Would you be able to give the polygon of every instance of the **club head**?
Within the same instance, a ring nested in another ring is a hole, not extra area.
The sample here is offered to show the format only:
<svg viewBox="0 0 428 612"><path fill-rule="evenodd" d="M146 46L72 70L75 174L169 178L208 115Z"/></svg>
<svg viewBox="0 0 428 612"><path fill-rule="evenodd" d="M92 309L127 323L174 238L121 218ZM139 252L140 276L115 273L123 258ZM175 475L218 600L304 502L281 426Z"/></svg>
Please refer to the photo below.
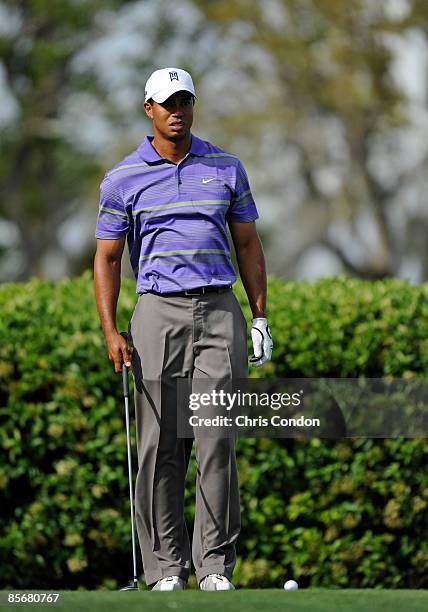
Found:
<svg viewBox="0 0 428 612"><path fill-rule="evenodd" d="M139 589L139 587L131 586L127 586L122 588L121 587L120 591L138 591Z"/></svg>
<svg viewBox="0 0 428 612"><path fill-rule="evenodd" d="M119 590L121 591L133 591L131 590L140 591L139 586L137 582L135 582L131 585L129 585L124 587Z"/></svg>

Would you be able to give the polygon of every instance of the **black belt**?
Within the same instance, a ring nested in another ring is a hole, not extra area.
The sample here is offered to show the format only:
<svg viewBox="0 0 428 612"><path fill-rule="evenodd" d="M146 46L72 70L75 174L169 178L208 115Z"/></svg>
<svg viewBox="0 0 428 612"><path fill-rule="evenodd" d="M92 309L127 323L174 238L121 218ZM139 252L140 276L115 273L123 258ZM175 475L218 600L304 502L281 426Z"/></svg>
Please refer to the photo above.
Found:
<svg viewBox="0 0 428 612"><path fill-rule="evenodd" d="M208 293L223 293L231 290L231 285L225 286L210 286L200 287L178 292L161 293L154 291L150 291L146 292L163 297L188 297L204 295Z"/></svg>

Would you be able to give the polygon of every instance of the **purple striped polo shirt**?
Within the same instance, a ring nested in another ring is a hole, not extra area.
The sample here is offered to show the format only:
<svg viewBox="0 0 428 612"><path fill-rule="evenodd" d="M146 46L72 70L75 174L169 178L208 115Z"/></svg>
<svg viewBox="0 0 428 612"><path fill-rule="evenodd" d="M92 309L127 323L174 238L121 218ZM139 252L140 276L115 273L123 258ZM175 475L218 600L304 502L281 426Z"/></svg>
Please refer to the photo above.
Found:
<svg viewBox="0 0 428 612"><path fill-rule="evenodd" d="M227 231L227 219L245 223L256 220L258 215L244 167L236 156L192 135L190 150L185 158L177 165L159 156L152 144L153 137L148 135L138 148L106 173L100 187L100 206L96 226L95 238L116 239L126 236L131 264L137 281L136 292L143 293L151 290L162 293L186 290L202 286L219 286L233 284L237 279L230 257L230 247Z"/></svg>

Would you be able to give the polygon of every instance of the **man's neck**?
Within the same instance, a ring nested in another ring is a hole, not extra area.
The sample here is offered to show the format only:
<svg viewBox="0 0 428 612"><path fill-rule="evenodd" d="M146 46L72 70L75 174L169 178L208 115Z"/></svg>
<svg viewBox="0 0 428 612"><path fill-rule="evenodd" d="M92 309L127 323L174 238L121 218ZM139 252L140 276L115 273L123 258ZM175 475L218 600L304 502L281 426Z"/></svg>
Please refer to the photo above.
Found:
<svg viewBox="0 0 428 612"><path fill-rule="evenodd" d="M169 160L176 164L180 163L186 156L191 146L191 135L190 133L182 140L175 142L160 138L156 133L152 141L152 145L161 157Z"/></svg>

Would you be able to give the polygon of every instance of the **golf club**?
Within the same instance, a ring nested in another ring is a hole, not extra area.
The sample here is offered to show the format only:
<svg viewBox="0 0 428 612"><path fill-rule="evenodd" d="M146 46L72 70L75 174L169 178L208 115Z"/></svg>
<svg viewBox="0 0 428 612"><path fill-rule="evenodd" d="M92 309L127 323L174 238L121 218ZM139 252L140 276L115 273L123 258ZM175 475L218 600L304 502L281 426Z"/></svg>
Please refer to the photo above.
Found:
<svg viewBox="0 0 428 612"><path fill-rule="evenodd" d="M134 521L133 485L132 472L131 446L130 441L129 408L129 391L128 368L123 361L122 366L123 392L125 407L126 430L127 442L128 473L129 487L130 506L131 526L132 543L133 565L133 583L120 589L122 591L135 590L139 590L139 586L137 578L136 559L136 551ZM121 332L121 334L128 343L128 336L126 332Z"/></svg>

